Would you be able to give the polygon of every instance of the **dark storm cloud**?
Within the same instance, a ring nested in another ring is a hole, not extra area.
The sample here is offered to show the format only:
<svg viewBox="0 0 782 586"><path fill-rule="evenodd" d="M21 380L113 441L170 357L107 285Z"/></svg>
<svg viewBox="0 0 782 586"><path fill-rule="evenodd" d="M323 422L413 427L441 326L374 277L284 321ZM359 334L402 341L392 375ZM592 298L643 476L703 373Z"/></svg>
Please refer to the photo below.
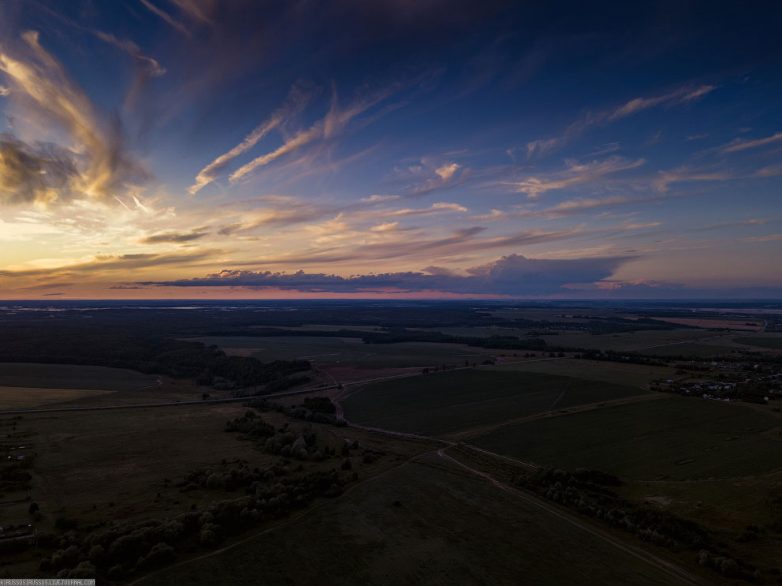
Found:
<svg viewBox="0 0 782 586"><path fill-rule="evenodd" d="M632 259L624 257L554 260L529 258L519 255L509 255L489 264L470 268L465 275L431 267L425 273L416 271L353 275L346 277L325 273L253 271L227 270L201 278L139 283L145 285L184 287L238 287L254 289L269 289L327 293L359 293L384 291L405 292L435 292L484 295L508 295L515 296L559 293L565 285L596 282L609 277L625 262Z"/></svg>

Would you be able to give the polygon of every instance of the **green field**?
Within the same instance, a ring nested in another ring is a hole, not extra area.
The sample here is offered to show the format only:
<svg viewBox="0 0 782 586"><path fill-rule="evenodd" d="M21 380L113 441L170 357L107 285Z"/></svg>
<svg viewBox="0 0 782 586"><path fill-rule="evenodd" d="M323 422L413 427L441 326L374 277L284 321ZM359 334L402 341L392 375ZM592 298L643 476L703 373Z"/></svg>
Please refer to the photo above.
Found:
<svg viewBox="0 0 782 586"><path fill-rule="evenodd" d="M0 386L66 389L76 389L130 391L149 387L155 384L156 377L129 370L95 366L56 364L18 363L0 363Z"/></svg>
<svg viewBox="0 0 782 586"><path fill-rule="evenodd" d="M782 349L782 336L777 336L773 337L769 336L770 337L743 337L735 338L734 341L738 343L763 348L774 349L778 350Z"/></svg>
<svg viewBox="0 0 782 586"><path fill-rule="evenodd" d="M533 461L539 464L569 468L588 467L638 479L670 478L675 480L729 477L766 473L782 466L779 456L782 444L771 437L770 431L779 426L779 419L750 407L692 398L671 396L661 400L611 407L565 416L538 420L501 427L473 440L476 445L488 450Z"/></svg>
<svg viewBox="0 0 782 586"><path fill-rule="evenodd" d="M503 364L501 359L496 368L503 370L546 373L624 385L634 386L646 389L651 381L660 378L666 379L674 377L675 369L667 367L652 366L614 362L573 359L559 360L532 360L528 362L517 362L510 364Z"/></svg>
<svg viewBox="0 0 782 586"><path fill-rule="evenodd" d="M367 368L399 367L418 366L422 367L443 364L463 364L465 360L477 361L491 353L486 350L455 344L412 342L389 344L366 344L358 338L294 336L264 337L234 337L205 337L196 339L208 345L215 344L230 354L250 355L264 361L302 359L321 364L353 364Z"/></svg>
<svg viewBox="0 0 782 586"><path fill-rule="evenodd" d="M537 585L584 584L586 575L590 584L631 584L641 586L678 584L654 567L551 514L502 491L481 479L450 469L432 455L418 463L410 463L368 481L335 500L323 502L321 507L280 527L213 556L175 566L141 580L142 585L184 584L355 585L425 584L442 586L454 584Z"/></svg>
<svg viewBox="0 0 782 586"><path fill-rule="evenodd" d="M466 369L374 384L348 397L343 404L347 419L355 423L410 433L441 434L492 424L549 410L642 394L641 390L627 386L542 373Z"/></svg>

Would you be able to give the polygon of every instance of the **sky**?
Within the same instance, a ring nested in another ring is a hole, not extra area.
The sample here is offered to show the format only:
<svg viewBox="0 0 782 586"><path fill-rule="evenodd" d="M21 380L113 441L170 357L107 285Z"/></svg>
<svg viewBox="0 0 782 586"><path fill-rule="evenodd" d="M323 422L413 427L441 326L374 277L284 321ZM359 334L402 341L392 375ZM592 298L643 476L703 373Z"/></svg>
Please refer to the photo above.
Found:
<svg viewBox="0 0 782 586"><path fill-rule="evenodd" d="M551 2L432 0L71 0L1 0L0 5L0 299L265 298L521 298L588 299L782 298L782 5L777 2Z"/></svg>

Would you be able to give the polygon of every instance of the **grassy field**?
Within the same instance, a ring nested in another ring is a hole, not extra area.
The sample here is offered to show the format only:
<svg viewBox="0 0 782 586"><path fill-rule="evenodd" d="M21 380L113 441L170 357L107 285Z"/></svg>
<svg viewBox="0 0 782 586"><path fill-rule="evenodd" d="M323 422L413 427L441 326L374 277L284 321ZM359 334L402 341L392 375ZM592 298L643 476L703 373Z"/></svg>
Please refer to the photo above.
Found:
<svg viewBox="0 0 782 586"><path fill-rule="evenodd" d="M66 389L48 389L24 387L18 387L0 386L0 410L9 409L19 409L36 407L86 398L92 398L107 394L112 394L113 391Z"/></svg>
<svg viewBox="0 0 782 586"><path fill-rule="evenodd" d="M226 421L244 413L247 408L239 404L201 406L179 406L96 412L92 411L0 417L0 430L5 438L2 448L33 458L31 490L9 492L0 488L0 515L6 522L15 523L29 520L27 495L40 506L41 518L35 520L36 531L51 532L57 518L75 519L83 529L113 520L167 519L195 507L202 510L212 501L239 497L244 492L201 488L183 492L176 484L194 470L240 459L246 460L251 468L267 469L283 459L255 447L252 441L242 441L238 434L224 432ZM339 452L346 438L359 441L362 447L383 451L384 456L367 463L357 456L352 469L362 476L369 476L393 465L399 459L406 459L425 448L418 442L397 442L360 431L292 420L279 413L265 413L262 418L278 429L287 424L293 433L311 429L316 433L319 447L330 446ZM39 551L30 550L13 559L5 559L0 576L37 575ZM294 476L304 466L307 471L338 469L343 457L336 455L321 461L291 462L287 471Z"/></svg>
<svg viewBox="0 0 782 586"><path fill-rule="evenodd" d="M0 363L0 386L63 389L80 389L126 391L135 390L154 385L157 377L129 370L94 366L24 363Z"/></svg>
<svg viewBox="0 0 782 586"><path fill-rule="evenodd" d="M624 351L637 351L655 346L674 344L707 337L711 334L702 330L688 329L680 330L645 330L622 333L610 334L564 333L557 335L541 336L550 346L575 347L579 348Z"/></svg>
<svg viewBox="0 0 782 586"><path fill-rule="evenodd" d="M632 387L544 373L468 369L377 383L348 397L343 404L346 417L356 423L411 433L442 434L500 422L552 409L614 399L641 394L640 390Z"/></svg>
<svg viewBox="0 0 782 586"><path fill-rule="evenodd" d="M719 356L729 355L740 349L727 343L726 344L708 343L701 343L693 342L659 347L643 350L644 355L657 356L681 356L695 358L707 358Z"/></svg>
<svg viewBox="0 0 782 586"><path fill-rule="evenodd" d="M782 336L767 336L762 337L743 337L735 338L734 341L738 343L756 347L772 349L778 350L782 350Z"/></svg>
<svg viewBox="0 0 782 586"><path fill-rule="evenodd" d="M652 380L661 378L666 379L674 377L675 370L673 368L611 362L574 359L545 361L535 360L528 362L518 362L511 364L503 364L501 360L495 368L505 371L515 371L532 372L567 376L622 385L627 385L645 389Z"/></svg>
<svg viewBox="0 0 782 586"><path fill-rule="evenodd" d="M501 491L485 481L446 467L432 455L418 463L410 463L357 486L354 490L277 529L261 535L223 553L162 571L140 582L146 585L228 583L232 584L301 585L340 584L344 585L451 584L534 585L580 584L587 575L591 584L630 584L645 586L677 583L643 561L608 544L554 516Z"/></svg>
<svg viewBox="0 0 782 586"><path fill-rule="evenodd" d="M240 337L208 337L196 339L206 344L215 344L230 354L251 355L263 361L286 360L298 358L321 364L349 363L367 367L381 368L385 367L428 366L443 364L463 364L465 360L476 361L490 354L489 351L456 344L422 343L415 342L391 344L365 344L359 338L342 338L297 336L263 337Z"/></svg>
<svg viewBox="0 0 782 586"><path fill-rule="evenodd" d="M766 473L780 467L779 455L782 443L774 438L773 430L779 426L780 419L747 406L733 405L700 399L671 396L662 400L606 408L593 411L505 426L473 440L476 445L492 451L529 460L541 464L568 468L589 467L636 479L670 478L675 480L741 476Z"/></svg>

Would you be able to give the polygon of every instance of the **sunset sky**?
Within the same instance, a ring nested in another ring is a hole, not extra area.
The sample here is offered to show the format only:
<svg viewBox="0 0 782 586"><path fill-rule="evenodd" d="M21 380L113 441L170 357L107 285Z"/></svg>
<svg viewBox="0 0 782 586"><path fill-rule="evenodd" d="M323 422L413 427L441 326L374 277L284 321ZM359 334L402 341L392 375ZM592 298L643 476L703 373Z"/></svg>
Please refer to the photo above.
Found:
<svg viewBox="0 0 782 586"><path fill-rule="evenodd" d="M446 297L593 298L782 298L782 5L778 2L514 2L437 0L235 1L185 0L1 1L0 9L0 297L6 299L131 298Z"/></svg>

